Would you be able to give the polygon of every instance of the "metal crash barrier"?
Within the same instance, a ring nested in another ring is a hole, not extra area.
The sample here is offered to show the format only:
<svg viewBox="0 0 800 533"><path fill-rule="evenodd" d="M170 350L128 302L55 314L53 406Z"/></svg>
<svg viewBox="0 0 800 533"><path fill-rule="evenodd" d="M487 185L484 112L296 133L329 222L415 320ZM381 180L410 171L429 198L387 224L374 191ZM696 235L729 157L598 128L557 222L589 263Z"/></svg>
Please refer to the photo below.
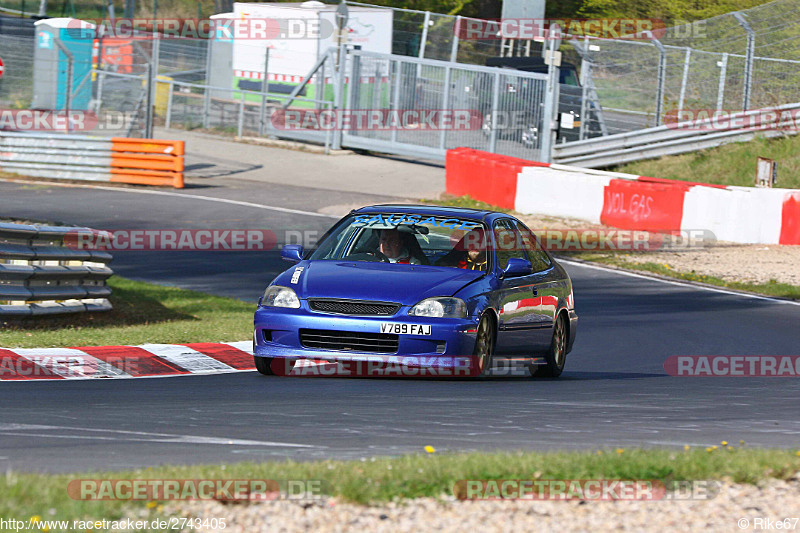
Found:
<svg viewBox="0 0 800 533"><path fill-rule="evenodd" d="M184 142L158 139L122 138L106 138L78 135L40 134L0 132L0 170L27 176L62 179L116 182L184 188Z"/></svg>
<svg viewBox="0 0 800 533"><path fill-rule="evenodd" d="M22 224L0 223L0 316L24 316L111 310L111 304L107 298L112 293L105 281L114 273L107 265L112 259L111 254L102 251L82 250L68 246L70 237L82 232L98 233L87 228L40 226Z"/></svg>

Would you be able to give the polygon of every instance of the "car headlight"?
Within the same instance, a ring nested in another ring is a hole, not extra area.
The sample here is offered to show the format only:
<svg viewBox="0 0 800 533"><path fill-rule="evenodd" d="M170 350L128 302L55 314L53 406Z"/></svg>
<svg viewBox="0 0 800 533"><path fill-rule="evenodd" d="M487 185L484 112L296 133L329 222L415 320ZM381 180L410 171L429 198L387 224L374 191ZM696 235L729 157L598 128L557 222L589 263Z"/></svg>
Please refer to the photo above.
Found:
<svg viewBox="0 0 800 533"><path fill-rule="evenodd" d="M300 308L300 301L295 292L291 288L275 285L267 288L264 293L261 304L263 306L267 306L289 308Z"/></svg>
<svg viewBox="0 0 800 533"><path fill-rule="evenodd" d="M436 297L426 299L413 306L409 311L409 315L415 316L430 317L455 318L463 318L467 316L466 305L464 301L458 298L450 297Z"/></svg>

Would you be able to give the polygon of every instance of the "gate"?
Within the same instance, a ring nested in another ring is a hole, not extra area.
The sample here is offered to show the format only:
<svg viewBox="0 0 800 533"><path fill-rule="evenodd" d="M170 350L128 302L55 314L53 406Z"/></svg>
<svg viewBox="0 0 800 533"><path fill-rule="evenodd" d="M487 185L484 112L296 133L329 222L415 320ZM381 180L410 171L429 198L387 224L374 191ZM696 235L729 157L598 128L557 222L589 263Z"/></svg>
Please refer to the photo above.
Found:
<svg viewBox="0 0 800 533"><path fill-rule="evenodd" d="M349 49L349 72L345 108L351 119L355 116L377 115L386 121L379 127L350 127L342 132L342 146L424 158L444 159L447 149L467 147L534 160L540 160L547 75L520 71L368 52ZM420 122L408 124L403 117L413 117ZM401 121L398 128L386 116Z"/></svg>

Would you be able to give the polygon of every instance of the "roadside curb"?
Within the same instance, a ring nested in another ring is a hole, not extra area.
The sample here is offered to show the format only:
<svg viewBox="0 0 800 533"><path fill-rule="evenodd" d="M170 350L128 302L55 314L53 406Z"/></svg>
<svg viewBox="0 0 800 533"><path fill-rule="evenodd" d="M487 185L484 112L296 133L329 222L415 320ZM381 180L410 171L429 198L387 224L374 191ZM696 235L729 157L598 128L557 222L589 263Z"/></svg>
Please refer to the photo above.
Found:
<svg viewBox="0 0 800 533"><path fill-rule="evenodd" d="M252 352L252 341L221 343L151 344L135 346L91 346L71 348L0 348L0 380L5 381L21 380L118 379L241 372L255 370Z"/></svg>

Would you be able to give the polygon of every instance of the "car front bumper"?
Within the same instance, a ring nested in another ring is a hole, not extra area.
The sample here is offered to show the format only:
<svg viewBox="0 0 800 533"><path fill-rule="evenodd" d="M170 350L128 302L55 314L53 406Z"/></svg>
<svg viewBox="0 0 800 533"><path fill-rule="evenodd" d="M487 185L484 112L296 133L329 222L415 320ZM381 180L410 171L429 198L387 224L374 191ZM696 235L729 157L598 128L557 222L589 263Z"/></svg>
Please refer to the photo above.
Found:
<svg viewBox="0 0 800 533"><path fill-rule="evenodd" d="M304 308L296 309L265 307L259 306L254 316L254 354L261 357L295 359L307 359L337 361L397 361L401 359L407 366L418 366L452 368L464 364L462 359L472 357L476 339L477 321L472 319L432 318L409 316L407 307L403 307L393 316L347 316L313 312ZM379 352L361 351L355 346L338 349L324 349L306 346L301 342L300 329L363 334L380 334L382 323L400 323L430 325L431 335L397 334L397 350Z"/></svg>

